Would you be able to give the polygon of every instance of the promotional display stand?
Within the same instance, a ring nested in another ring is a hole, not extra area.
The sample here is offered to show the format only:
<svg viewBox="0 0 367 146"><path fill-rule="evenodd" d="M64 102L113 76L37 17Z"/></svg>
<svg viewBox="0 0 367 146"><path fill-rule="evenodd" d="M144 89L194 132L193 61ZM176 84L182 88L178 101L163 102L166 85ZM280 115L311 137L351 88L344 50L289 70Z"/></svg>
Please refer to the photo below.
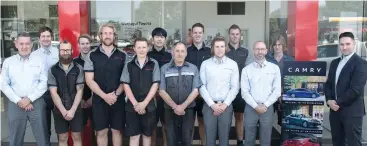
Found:
<svg viewBox="0 0 367 146"><path fill-rule="evenodd" d="M281 146L299 146L308 145L317 146L321 145L323 127L324 109L325 100L324 87L326 80L326 75L327 63L318 61L295 61L293 62L284 62L283 79L283 86L282 109L283 114L282 123L282 135Z"/></svg>

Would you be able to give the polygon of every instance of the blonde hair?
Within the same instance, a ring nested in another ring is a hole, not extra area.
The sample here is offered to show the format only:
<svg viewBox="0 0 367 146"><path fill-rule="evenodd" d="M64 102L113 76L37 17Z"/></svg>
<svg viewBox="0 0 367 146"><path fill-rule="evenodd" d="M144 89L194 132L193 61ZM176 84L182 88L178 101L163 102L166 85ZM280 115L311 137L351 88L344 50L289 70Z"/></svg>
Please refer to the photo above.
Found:
<svg viewBox="0 0 367 146"><path fill-rule="evenodd" d="M111 23L105 23L101 25L100 25L98 33L98 35L101 43L102 41L102 32L103 28L107 27L112 29L113 31L114 39L113 44L116 45L117 45L117 31L115 25Z"/></svg>
<svg viewBox="0 0 367 146"><path fill-rule="evenodd" d="M224 37L220 36L215 37L213 40L212 39L210 53L214 56L215 55L214 52L214 46L216 42L221 42L221 41L225 43L225 53L229 52L229 50L230 52L229 47Z"/></svg>

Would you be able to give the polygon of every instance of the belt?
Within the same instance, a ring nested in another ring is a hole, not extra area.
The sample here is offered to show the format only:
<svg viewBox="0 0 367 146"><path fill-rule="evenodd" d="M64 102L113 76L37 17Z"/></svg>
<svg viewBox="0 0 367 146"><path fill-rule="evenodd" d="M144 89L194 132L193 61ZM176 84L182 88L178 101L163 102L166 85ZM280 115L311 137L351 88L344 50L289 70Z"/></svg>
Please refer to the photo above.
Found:
<svg viewBox="0 0 367 146"><path fill-rule="evenodd" d="M223 103L225 101L214 101L214 103L218 104L219 103Z"/></svg>

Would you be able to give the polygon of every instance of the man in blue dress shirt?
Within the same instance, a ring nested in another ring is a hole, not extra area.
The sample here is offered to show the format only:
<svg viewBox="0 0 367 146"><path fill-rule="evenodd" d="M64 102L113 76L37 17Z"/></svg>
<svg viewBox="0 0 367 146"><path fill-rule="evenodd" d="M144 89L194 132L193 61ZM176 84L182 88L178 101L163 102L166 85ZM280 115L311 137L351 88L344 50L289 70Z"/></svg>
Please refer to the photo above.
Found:
<svg viewBox="0 0 367 146"><path fill-rule="evenodd" d="M45 107L46 106L44 101L41 97L47 89L47 71L43 60L38 56L31 54L32 47L31 38L29 33L23 32L18 34L15 45L19 53L4 60L2 71L2 80L1 87L3 92L9 100L8 105L9 138L10 146L22 146L23 144L27 121L29 120L35 138L38 146L45 146L49 143L46 120Z"/></svg>

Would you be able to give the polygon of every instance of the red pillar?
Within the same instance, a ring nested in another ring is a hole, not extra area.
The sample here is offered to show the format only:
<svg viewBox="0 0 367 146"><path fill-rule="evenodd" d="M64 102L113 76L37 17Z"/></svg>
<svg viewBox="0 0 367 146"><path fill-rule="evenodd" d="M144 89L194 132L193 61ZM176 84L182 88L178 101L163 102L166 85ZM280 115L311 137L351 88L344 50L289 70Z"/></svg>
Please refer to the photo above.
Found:
<svg viewBox="0 0 367 146"><path fill-rule="evenodd" d="M73 57L77 56L79 53L79 51L77 43L77 38L78 38L80 34L88 34L89 26L88 18L89 16L88 6L88 2L79 0L73 1L69 1L59 0L58 3L59 26L60 36L60 41L64 40L68 40L72 45L73 49Z"/></svg>
<svg viewBox="0 0 367 146"><path fill-rule="evenodd" d="M72 46L73 50L73 57L75 57L79 55L79 51L77 39L80 35L81 34L88 34L89 32L89 9L88 11L89 4L88 2L83 0L82 2L81 0L69 1L59 0L58 3L59 26L60 40L61 41L66 40L70 42ZM88 146L92 145L92 136L93 132L91 128L89 123L88 125L84 127L84 130L82 134L83 146ZM73 146L71 134L71 132L69 132L69 140L68 142L69 146Z"/></svg>
<svg viewBox="0 0 367 146"><path fill-rule="evenodd" d="M309 61L317 59L318 32L318 9L319 5L317 0L309 1L305 1L297 0L295 1L289 1L288 4L288 41L289 55L294 56L297 61Z"/></svg>

